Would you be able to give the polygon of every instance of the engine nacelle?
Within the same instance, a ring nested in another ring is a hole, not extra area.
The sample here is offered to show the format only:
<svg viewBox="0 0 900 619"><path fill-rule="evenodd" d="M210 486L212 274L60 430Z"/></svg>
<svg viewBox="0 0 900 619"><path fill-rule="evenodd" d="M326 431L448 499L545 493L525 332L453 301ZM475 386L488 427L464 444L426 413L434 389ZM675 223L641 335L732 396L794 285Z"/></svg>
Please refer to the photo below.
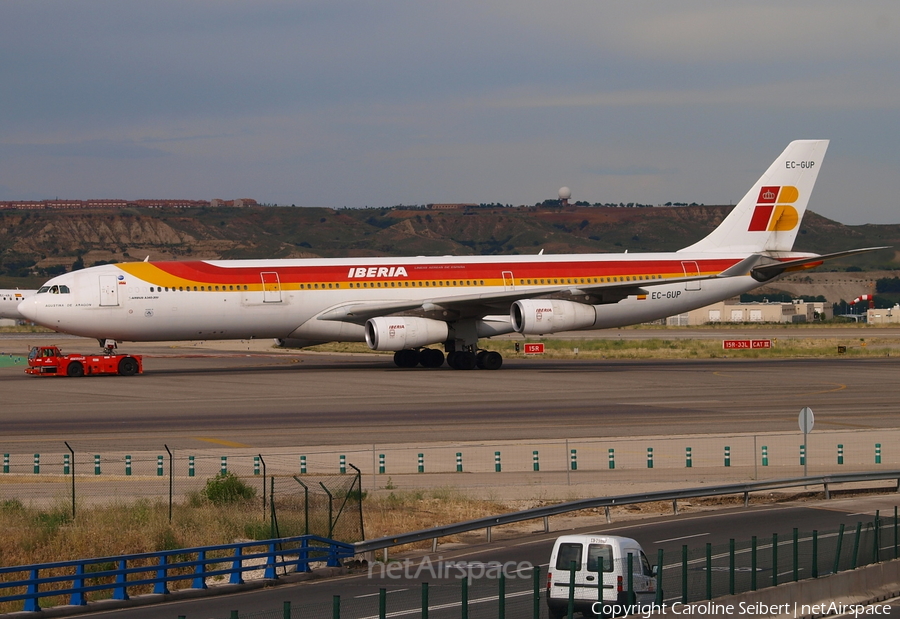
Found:
<svg viewBox="0 0 900 619"><path fill-rule="evenodd" d="M447 341L449 332L448 323L441 321L416 317L377 317L367 320L365 328L366 342L371 349L385 351L397 351Z"/></svg>
<svg viewBox="0 0 900 619"><path fill-rule="evenodd" d="M585 328L593 326L597 318L595 306L579 303L553 299L527 299L514 302L511 307L510 314L512 325L515 331L527 335L538 335Z"/></svg>

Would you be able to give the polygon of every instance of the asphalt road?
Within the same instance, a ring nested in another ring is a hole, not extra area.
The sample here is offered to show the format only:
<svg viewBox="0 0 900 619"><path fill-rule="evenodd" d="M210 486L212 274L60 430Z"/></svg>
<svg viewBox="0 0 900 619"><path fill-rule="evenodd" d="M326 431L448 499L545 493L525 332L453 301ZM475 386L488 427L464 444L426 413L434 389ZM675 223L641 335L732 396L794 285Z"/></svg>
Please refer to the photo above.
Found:
<svg viewBox="0 0 900 619"><path fill-rule="evenodd" d="M596 532L633 537L640 542L651 561L655 563L658 549L664 549L664 566L680 562L682 545L702 549L708 543L720 548L731 538L744 539L757 535L761 547L770 542L775 532L783 542L791 539L793 528L798 526L805 535L813 530L826 531L836 529L843 523L850 532L858 521L871 522L877 509L884 515L892 514L897 500L896 494L878 497L837 499L828 502L762 505L711 512L699 512L597 526L586 529L560 531L515 537L493 544L475 544L427 555L432 567L442 561L465 562L474 565L493 563L539 565L545 575L553 540L560 534ZM141 619L184 616L188 619L227 617L232 609L245 613L280 610L285 601L316 616L329 616L333 595L341 596L344 617L377 616L377 597L379 588L387 588L390 616L419 616L421 583L429 582L432 605L443 601L447 608L432 609L429 617L459 617L460 578L454 570L448 578L436 578L427 568L413 578L424 557L418 556L410 569L400 570L397 578L385 578L379 571L355 573L324 580L313 580L259 591L168 603L147 608L137 608L84 615L90 617ZM496 617L496 581L477 583L470 598L485 601L471 606L469 617ZM509 581L508 592L530 590L530 570ZM771 571L762 565L759 570L760 586L771 579ZM671 590L665 596L670 602L679 600L680 590ZM780 583L790 581L791 573L779 574ZM705 569L698 563L692 570L701 573ZM801 568L800 578L808 577L807 569ZM781 552L789 556L790 546L786 545ZM513 611L507 616L522 616Z"/></svg>

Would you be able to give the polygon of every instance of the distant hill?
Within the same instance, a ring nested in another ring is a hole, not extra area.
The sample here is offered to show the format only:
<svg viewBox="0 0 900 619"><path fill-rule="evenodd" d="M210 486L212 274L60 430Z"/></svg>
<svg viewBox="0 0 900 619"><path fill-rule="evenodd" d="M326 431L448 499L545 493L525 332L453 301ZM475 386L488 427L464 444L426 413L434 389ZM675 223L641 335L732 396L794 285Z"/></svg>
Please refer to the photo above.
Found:
<svg viewBox="0 0 900 619"><path fill-rule="evenodd" d="M3 283L20 276L46 277L79 266L115 261L186 259L326 257L396 255L472 255L558 253L672 251L693 243L718 225L732 206L645 207L564 207L470 208L458 210L392 209L342 209L275 207L168 209L102 209L78 211L0 211L0 273ZM874 245L889 245L900 249L900 225L848 226L807 212L794 248L821 253ZM891 270L900 267L896 250L886 250L827 264L831 270Z"/></svg>

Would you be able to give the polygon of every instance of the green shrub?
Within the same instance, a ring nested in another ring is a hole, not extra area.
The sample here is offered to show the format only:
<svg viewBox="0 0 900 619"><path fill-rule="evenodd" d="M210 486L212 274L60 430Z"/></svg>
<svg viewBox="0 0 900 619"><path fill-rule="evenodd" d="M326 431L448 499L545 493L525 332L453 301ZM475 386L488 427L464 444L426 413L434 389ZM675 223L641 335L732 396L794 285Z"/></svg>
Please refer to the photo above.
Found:
<svg viewBox="0 0 900 619"><path fill-rule="evenodd" d="M205 488L201 493L202 497L208 501L216 505L220 505L244 502L254 499L257 494L256 490L234 474L230 473L219 474L215 477L207 480Z"/></svg>

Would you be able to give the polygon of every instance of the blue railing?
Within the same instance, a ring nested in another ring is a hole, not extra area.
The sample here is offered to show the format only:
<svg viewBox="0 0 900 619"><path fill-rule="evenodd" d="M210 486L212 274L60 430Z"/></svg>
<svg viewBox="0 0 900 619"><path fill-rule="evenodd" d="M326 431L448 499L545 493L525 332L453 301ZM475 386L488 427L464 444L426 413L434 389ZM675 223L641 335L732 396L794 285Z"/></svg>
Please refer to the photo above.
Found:
<svg viewBox="0 0 900 619"><path fill-rule="evenodd" d="M171 583L190 580L192 589L207 589L207 577L224 576L229 584L242 584L244 572L264 569L263 579L277 579L279 568L286 573L289 567L301 572L311 572L310 563L325 561L328 566L338 567L342 559L352 558L355 552L353 545L313 535L146 553L0 568L0 594L24 588L25 592L0 596L0 602L24 601L24 611L41 611L40 598L69 595L71 605L87 605L87 592L110 591L114 600L129 600L128 588L151 585L155 594L167 594ZM245 565L246 561L264 559L264 565ZM26 578L4 580L17 574L27 574Z"/></svg>

